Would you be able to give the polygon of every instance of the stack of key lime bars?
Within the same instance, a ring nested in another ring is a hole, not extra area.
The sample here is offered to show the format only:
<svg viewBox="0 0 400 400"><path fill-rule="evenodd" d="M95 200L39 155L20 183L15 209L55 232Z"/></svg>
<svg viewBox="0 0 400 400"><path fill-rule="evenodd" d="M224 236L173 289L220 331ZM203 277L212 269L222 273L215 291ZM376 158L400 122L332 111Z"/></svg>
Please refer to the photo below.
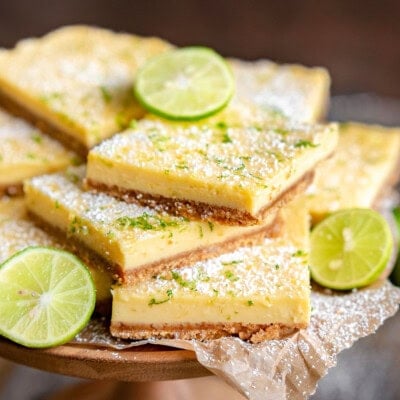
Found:
<svg viewBox="0 0 400 400"><path fill-rule="evenodd" d="M163 40L116 33L92 27L65 27L40 38L21 41L13 50L0 50L0 185L3 195L0 206L0 316L0 333L16 342L33 347L44 347L68 341L88 322L96 299L96 311L111 316L111 335L125 339L174 338L205 340L234 335L254 343L281 337L308 326L310 318L310 271L317 282L337 290L365 286L379 276L391 253L392 240L385 221L371 209L395 179L400 147L400 130L350 123L344 125L321 123L328 103L330 79L325 69L279 64L264 60L253 62L225 60L209 48L193 47L178 49ZM358 256L367 248L372 253L368 260ZM309 238L311 222L317 226Z"/></svg>

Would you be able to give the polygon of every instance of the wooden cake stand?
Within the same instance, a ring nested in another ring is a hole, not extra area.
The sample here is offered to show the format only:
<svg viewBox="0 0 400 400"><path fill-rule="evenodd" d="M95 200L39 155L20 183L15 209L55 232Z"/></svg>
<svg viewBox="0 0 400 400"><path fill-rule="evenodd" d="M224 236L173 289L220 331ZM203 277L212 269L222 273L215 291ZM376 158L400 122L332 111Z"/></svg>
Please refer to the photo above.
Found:
<svg viewBox="0 0 400 400"><path fill-rule="evenodd" d="M190 378L204 377L212 375L210 371L203 367L197 360L194 352L161 346L149 345L134 347L124 350L115 350L107 348L101 348L83 344L69 344L49 349L28 349L13 343L5 339L0 338L0 356L16 363L42 370L97 381L78 385L52 396L51 400L77 399L81 400L132 399L203 399L211 394L213 399L242 399L244 398L216 377L199 379Z"/></svg>
<svg viewBox="0 0 400 400"><path fill-rule="evenodd" d="M0 356L11 361L27 366L51 372L83 378L99 380L116 380L126 382L145 382L202 377L212 373L199 364L194 353L190 351L171 348L162 346L148 345L134 347L124 350L117 350L106 348L102 348L81 344L69 344L49 349L29 349L0 338Z"/></svg>

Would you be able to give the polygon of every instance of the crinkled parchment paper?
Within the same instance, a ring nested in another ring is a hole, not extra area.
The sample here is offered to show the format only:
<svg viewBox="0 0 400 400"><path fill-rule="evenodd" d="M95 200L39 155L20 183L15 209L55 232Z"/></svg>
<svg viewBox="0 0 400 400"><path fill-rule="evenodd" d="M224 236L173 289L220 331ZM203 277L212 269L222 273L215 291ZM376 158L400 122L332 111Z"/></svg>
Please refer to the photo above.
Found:
<svg viewBox="0 0 400 400"><path fill-rule="evenodd" d="M106 327L100 321L94 321L76 338L77 342L88 343L120 349L149 343L166 345L195 351L199 362L234 387L251 400L289 400L305 399L315 392L319 379L325 375L328 369L334 366L339 352L349 347L358 339L374 333L385 320L395 314L400 303L400 289L385 281L368 288L344 294L336 294L329 291L320 292L312 291L312 314L310 327L285 339L268 341L257 345L247 343L237 338L224 338L207 342L175 340L158 340L134 342L130 343L125 341L114 339L110 336Z"/></svg>

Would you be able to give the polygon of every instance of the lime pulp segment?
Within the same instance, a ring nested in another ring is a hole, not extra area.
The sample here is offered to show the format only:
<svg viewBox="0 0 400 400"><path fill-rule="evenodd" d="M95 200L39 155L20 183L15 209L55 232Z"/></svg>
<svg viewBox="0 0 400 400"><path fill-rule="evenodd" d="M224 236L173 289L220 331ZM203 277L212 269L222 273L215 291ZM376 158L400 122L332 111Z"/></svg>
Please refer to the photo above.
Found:
<svg viewBox="0 0 400 400"><path fill-rule="evenodd" d="M89 271L74 255L57 249L42 247L30 247L9 258L0 268L0 334L15 342L28 347L38 348L55 346L71 340L88 322L94 309L96 294L94 285Z"/></svg>
<svg viewBox="0 0 400 400"><path fill-rule="evenodd" d="M151 112L165 118L177 120L195 120L207 117L219 111L227 105L234 92L234 81L232 73L224 59L211 49L203 47L189 47L171 51L155 57L149 60L138 73L134 88L136 96L143 106Z"/></svg>
<svg viewBox="0 0 400 400"><path fill-rule="evenodd" d="M328 217L315 227L311 234L310 268L312 278L321 285L332 289L345 290L362 287L370 284L376 280L384 270L389 260L393 247L393 239L390 228L386 220L378 213L369 209L350 209L337 212Z"/></svg>

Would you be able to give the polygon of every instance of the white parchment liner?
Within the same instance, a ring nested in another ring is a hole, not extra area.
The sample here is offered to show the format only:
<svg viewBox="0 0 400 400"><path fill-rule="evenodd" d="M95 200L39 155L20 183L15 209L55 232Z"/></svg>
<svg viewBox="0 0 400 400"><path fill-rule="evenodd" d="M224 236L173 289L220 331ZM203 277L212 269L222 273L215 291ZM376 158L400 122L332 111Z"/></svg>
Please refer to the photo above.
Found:
<svg viewBox="0 0 400 400"><path fill-rule="evenodd" d="M312 291L312 314L310 326L285 339L268 341L257 345L247 343L237 338L224 338L207 342L176 340L159 340L128 342L112 338L107 329L100 321L93 321L75 340L81 343L88 343L122 349L147 343L157 344L194 350L200 363L234 387L251 400L281 400L286 399L295 400L305 399L315 392L319 379L327 373L328 369L336 365L337 356L339 352L351 346L357 340L373 333L388 318L395 314L400 303L400 289L385 281L362 290L344 294L335 294L329 291L322 292Z"/></svg>

